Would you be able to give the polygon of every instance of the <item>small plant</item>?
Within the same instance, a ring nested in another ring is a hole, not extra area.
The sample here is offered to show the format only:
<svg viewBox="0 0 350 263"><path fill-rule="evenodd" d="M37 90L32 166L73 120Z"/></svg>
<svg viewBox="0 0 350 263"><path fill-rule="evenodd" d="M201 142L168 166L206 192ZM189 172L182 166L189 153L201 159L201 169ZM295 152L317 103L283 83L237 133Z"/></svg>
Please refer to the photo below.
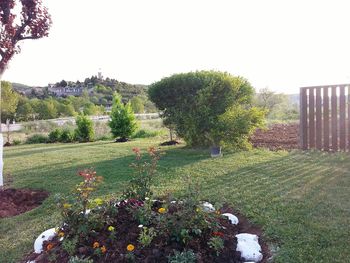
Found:
<svg viewBox="0 0 350 263"><path fill-rule="evenodd" d="M220 252L224 247L224 243L223 239L219 236L213 236L213 238L212 236L208 242L209 247L215 250L216 252L217 257L220 253Z"/></svg>
<svg viewBox="0 0 350 263"><path fill-rule="evenodd" d="M75 254L76 248L78 242L78 238L76 237L72 239L64 239L64 241L62 243L62 248L71 256L73 256Z"/></svg>
<svg viewBox="0 0 350 263"><path fill-rule="evenodd" d="M14 140L13 141L13 145L15 145L16 146L21 144L22 143L21 140L16 139Z"/></svg>
<svg viewBox="0 0 350 263"><path fill-rule="evenodd" d="M48 136L47 136L40 134L35 134L27 138L26 143L28 144L32 144L47 143L49 140Z"/></svg>
<svg viewBox="0 0 350 263"><path fill-rule="evenodd" d="M174 255L168 257L168 262L171 263L195 263L197 259L197 257L195 253L191 250L186 250L181 252L177 251L174 251Z"/></svg>
<svg viewBox="0 0 350 263"><path fill-rule="evenodd" d="M126 141L128 137L130 137L135 131L137 127L137 124L135 116L131 106L130 102L125 105L123 104L121 95L115 92L113 99L113 104L111 114L110 113L111 120L109 121L109 125L111 129L111 132L115 138L119 137L122 141Z"/></svg>
<svg viewBox="0 0 350 263"><path fill-rule="evenodd" d="M83 115L78 115L76 119L76 122L77 128L75 131L75 135L76 139L80 142L90 142L94 140L94 135L93 122L87 116Z"/></svg>
<svg viewBox="0 0 350 263"><path fill-rule="evenodd" d="M80 258L77 256L73 256L75 257L71 257L68 262L69 263L93 263L93 260L91 259L84 258Z"/></svg>
<svg viewBox="0 0 350 263"><path fill-rule="evenodd" d="M136 161L130 165L135 169L136 173L135 177L129 181L129 185L122 195L126 198L133 198L139 200L145 200L146 197L151 197L153 194L151 190L151 185L154 177L156 173L158 161L160 157L160 155L154 147L150 147L148 150L148 154L150 159L150 161L143 160L141 152L139 148L134 148L133 150L136 156Z"/></svg>
<svg viewBox="0 0 350 263"><path fill-rule="evenodd" d="M160 131L153 131L142 129L139 130L132 135L131 138L149 138L158 136L162 134Z"/></svg>
<svg viewBox="0 0 350 263"><path fill-rule="evenodd" d="M151 243L153 239L158 235L153 227L149 228L147 227L143 227L140 233L138 240L141 243L142 247L148 247Z"/></svg>
<svg viewBox="0 0 350 263"><path fill-rule="evenodd" d="M67 129L64 129L61 134L59 141L64 143L68 143L73 142L75 138L74 139L74 134L71 130Z"/></svg>
<svg viewBox="0 0 350 263"><path fill-rule="evenodd" d="M58 129L55 129L49 133L48 138L49 136L49 141L50 143L54 143L59 142L62 134L62 131L61 130L57 128Z"/></svg>

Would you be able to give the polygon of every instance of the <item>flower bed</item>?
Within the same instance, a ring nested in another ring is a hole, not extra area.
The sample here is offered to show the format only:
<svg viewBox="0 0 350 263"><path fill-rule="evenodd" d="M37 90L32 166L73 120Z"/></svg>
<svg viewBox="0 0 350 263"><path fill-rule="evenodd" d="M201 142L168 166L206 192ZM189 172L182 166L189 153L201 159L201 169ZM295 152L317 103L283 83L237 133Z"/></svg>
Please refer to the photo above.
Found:
<svg viewBox="0 0 350 263"><path fill-rule="evenodd" d="M59 206L62 212L63 220L62 225L54 229L49 230L40 235L35 243L35 251L26 257L24 262L159 262L242 262L246 261L265 262L269 255L267 247L255 234L261 235L261 231L254 227L243 217L226 206L215 208L212 204L198 200L198 192L192 183L188 183L189 187L183 197L176 200L170 195L154 201L151 189L152 180L155 173L159 155L152 147L149 151L150 162L145 160L138 149L134 149L136 156L136 162L132 165L137 172L120 198L105 200L98 198L92 198L92 194L102 180L93 170L87 170L80 173L84 180L77 187L74 196L70 197L60 198Z"/></svg>

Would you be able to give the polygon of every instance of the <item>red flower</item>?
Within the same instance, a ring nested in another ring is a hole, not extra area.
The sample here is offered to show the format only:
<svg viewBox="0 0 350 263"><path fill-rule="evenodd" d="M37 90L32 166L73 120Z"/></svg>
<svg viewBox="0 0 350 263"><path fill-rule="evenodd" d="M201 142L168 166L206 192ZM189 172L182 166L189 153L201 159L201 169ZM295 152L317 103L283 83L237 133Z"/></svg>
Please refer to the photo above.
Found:
<svg viewBox="0 0 350 263"><path fill-rule="evenodd" d="M214 237L215 236L224 237L224 233L220 232L213 232Z"/></svg>

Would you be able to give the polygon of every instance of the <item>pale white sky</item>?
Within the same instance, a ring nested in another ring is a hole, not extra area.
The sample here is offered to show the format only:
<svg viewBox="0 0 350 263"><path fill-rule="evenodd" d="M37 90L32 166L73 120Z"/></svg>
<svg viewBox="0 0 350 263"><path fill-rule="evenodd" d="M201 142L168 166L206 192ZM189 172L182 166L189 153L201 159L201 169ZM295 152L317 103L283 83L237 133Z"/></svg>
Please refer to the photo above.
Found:
<svg viewBox="0 0 350 263"><path fill-rule="evenodd" d="M175 73L207 69L221 70L246 77L256 89L268 87L276 91L288 93L297 93L299 86L350 83L350 36L349 32L350 20L350 1L292 0L171 0L43 0L52 16L53 24L48 38L33 41L29 40L22 42L22 52L14 57L3 77L7 80L32 85L44 85L64 79L73 81L80 80L97 73L98 69L102 69L103 75L130 83L148 84Z"/></svg>

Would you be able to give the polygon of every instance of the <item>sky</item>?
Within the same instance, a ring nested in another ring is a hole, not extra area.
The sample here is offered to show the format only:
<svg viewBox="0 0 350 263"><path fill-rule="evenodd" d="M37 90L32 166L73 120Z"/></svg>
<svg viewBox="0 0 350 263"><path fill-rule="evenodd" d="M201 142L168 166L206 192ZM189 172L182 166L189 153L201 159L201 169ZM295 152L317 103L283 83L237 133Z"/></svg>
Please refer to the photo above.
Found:
<svg viewBox="0 0 350 263"><path fill-rule="evenodd" d="M349 12L350 2L334 0L325 1L317 0L135 0L43 0L52 17L53 24L48 38L36 40L26 40L21 43L22 52L13 58L3 76L5 80L31 85L42 86L63 80L78 81L96 74L101 69L103 76L135 84L149 84L176 73L200 70L218 70L245 77L257 90L267 87L274 91L292 94L300 92L298 87L320 85L350 83L350 36L349 32L350 18Z"/></svg>

